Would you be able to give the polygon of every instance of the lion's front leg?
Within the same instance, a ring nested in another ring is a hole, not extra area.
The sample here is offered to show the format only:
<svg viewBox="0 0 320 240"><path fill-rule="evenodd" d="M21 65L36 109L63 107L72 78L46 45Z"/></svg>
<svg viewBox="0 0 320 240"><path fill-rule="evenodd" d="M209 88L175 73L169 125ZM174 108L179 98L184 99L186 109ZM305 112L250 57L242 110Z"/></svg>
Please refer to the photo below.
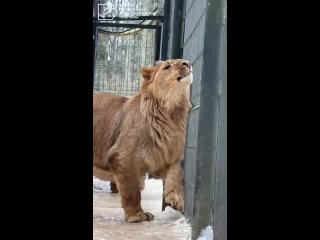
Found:
<svg viewBox="0 0 320 240"><path fill-rule="evenodd" d="M153 220L154 216L150 213L143 211L141 205L141 199L140 182L138 176L132 175L127 172L120 173L119 172L115 175L116 179L118 188L120 193L122 206L124 210L125 214L125 218L127 222L133 223L145 221L149 221Z"/></svg>
<svg viewBox="0 0 320 240"><path fill-rule="evenodd" d="M164 183L164 195L165 203L169 205L176 210L181 211L183 211L184 207L184 199L183 178L183 170L180 162L178 162L170 167L167 172L166 177Z"/></svg>
<svg viewBox="0 0 320 240"><path fill-rule="evenodd" d="M152 221L154 217L151 213L144 212L141 206L141 178L139 173L131 164L127 165L123 158L119 158L114 160L112 166L114 175L118 189L120 193L122 206L124 210L125 214L125 220L130 223L135 223L145 221ZM127 163L132 163L132 161L128 161Z"/></svg>

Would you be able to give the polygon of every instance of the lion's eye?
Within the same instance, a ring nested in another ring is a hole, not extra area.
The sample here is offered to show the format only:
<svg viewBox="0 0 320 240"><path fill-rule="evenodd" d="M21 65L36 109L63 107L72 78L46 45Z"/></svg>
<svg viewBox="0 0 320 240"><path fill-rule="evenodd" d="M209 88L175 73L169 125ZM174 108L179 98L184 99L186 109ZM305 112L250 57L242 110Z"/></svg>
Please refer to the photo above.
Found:
<svg viewBox="0 0 320 240"><path fill-rule="evenodd" d="M171 65L167 65L167 66L162 69L167 69L171 68Z"/></svg>

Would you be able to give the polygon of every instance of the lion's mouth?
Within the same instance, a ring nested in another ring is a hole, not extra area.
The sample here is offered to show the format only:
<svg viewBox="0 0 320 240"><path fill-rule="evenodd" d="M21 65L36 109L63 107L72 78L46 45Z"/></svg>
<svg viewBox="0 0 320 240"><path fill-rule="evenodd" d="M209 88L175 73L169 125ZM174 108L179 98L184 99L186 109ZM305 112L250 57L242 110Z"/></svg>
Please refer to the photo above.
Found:
<svg viewBox="0 0 320 240"><path fill-rule="evenodd" d="M177 81L182 82L187 81L191 82L189 83L192 84L193 76L191 69L189 72L188 70L188 73L183 76L178 77L177 80Z"/></svg>

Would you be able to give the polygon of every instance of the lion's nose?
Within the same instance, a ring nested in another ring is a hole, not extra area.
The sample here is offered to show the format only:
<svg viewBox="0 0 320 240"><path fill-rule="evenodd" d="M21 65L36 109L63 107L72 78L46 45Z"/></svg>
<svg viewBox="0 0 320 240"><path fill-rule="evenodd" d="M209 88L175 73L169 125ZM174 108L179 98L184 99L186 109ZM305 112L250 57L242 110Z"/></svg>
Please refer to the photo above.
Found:
<svg viewBox="0 0 320 240"><path fill-rule="evenodd" d="M183 65L187 66L190 70L191 65L192 64L188 61L183 61L182 64Z"/></svg>

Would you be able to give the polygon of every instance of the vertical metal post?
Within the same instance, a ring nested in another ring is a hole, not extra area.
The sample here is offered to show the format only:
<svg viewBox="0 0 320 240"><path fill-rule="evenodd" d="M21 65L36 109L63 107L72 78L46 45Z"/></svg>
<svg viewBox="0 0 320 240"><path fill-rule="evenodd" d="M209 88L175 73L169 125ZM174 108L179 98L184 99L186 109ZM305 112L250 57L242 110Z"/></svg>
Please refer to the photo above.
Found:
<svg viewBox="0 0 320 240"><path fill-rule="evenodd" d="M182 50L183 44L183 37L184 31L183 20L184 2L186 1L175 0L174 3L174 8L172 16L172 35L170 40L171 42L171 49L170 58L174 59L178 58L182 58L183 52L183 48Z"/></svg>
<svg viewBox="0 0 320 240"><path fill-rule="evenodd" d="M161 52L161 58L162 60L166 60L169 56L168 50L169 38L170 26L172 11L170 8L170 5L172 1L166 0L165 0L164 5L164 17L162 27L162 34L161 39L162 37Z"/></svg>
<svg viewBox="0 0 320 240"><path fill-rule="evenodd" d="M207 0L205 29L203 53L203 61L201 83L201 91L199 115L198 142L198 147L196 159L196 173L194 198L194 214L192 230L192 240L197 239L201 230L208 226L212 226L213 222L212 210L214 205L216 189L214 187L216 183L216 166L218 155L219 118L220 114L219 110L222 79L222 64L223 51L222 36L224 20L223 4L224 0Z"/></svg>
<svg viewBox="0 0 320 240"><path fill-rule="evenodd" d="M156 29L156 43L155 52L154 57L155 55L155 61L158 60L162 59L161 56L161 40L162 42L161 38L162 26L160 25L158 25Z"/></svg>

